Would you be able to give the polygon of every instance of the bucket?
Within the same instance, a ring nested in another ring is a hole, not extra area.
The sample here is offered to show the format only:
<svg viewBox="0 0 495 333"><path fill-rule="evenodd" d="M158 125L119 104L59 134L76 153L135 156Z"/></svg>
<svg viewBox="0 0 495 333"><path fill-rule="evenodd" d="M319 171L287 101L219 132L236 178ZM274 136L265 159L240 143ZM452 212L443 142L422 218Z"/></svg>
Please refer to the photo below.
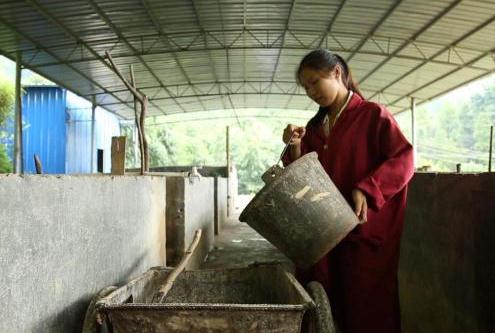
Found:
<svg viewBox="0 0 495 333"><path fill-rule="evenodd" d="M299 268L308 268L316 263L342 240L359 222L354 212L327 174L318 160L315 151L301 157L285 168L271 169L262 177L266 184L263 188L251 201L239 217L240 221L245 222L276 247L296 264Z"/></svg>

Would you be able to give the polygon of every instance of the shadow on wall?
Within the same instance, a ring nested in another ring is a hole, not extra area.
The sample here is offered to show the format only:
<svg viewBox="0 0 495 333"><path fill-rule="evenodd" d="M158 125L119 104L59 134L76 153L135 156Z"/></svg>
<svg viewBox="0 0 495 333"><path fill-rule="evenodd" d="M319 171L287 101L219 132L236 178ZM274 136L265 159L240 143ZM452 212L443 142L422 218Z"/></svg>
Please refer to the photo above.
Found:
<svg viewBox="0 0 495 333"><path fill-rule="evenodd" d="M96 290L94 294L90 293L82 297L78 300L67 306L63 310L56 314L48 316L48 318L41 320L39 324L33 327L33 332L55 333L66 332L81 332L82 330L86 311L93 297L99 290ZM146 257L146 253L142 253L123 274L124 278L119 281L115 286L119 287L127 283L131 278L143 273L139 268ZM109 286L101 286L100 290Z"/></svg>
<svg viewBox="0 0 495 333"><path fill-rule="evenodd" d="M410 186L404 233L402 240L399 276L403 332L438 333L436 332L462 333L466 332L475 333L493 332L495 325L495 284L495 210L491 209L495 191L495 173L471 174L432 174L416 173Z"/></svg>
<svg viewBox="0 0 495 333"><path fill-rule="evenodd" d="M11 176L0 176L0 223L2 227L0 234L0 295L2 303L9 306L0 307L0 332L26 333L31 332L78 332L82 326L86 308L94 294L103 288L116 283L122 284L152 267L165 264L165 199L166 183L164 177L50 176Z"/></svg>

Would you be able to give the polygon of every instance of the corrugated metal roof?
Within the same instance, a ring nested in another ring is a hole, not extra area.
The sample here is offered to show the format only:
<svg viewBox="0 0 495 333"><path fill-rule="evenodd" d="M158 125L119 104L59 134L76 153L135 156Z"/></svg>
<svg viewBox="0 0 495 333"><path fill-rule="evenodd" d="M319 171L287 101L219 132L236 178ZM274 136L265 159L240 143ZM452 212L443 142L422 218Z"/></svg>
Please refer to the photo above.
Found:
<svg viewBox="0 0 495 333"><path fill-rule="evenodd" d="M181 1L145 0L42 0L0 1L0 53L14 59L16 51L22 51L23 64L89 99L94 95L99 105L126 118L133 118L131 97L104 59L104 50L109 50L124 73L128 73L129 64L134 65L138 86L151 98L149 116L220 109L265 108L313 109L315 105L295 83L294 71L301 58L311 49L325 47L341 55L350 62L350 66L366 97L388 105L392 112L399 112L409 108L409 97L415 97L419 103L495 71L495 1L453 0L266 0L185 0Z"/></svg>

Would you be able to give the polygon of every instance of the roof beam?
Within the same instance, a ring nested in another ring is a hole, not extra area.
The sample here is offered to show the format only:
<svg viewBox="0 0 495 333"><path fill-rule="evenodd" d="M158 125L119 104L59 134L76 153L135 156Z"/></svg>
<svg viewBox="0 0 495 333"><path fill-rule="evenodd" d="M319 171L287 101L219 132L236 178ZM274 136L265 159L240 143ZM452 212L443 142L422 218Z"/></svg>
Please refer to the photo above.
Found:
<svg viewBox="0 0 495 333"><path fill-rule="evenodd" d="M415 71L426 65L430 60L435 58L452 47L456 45L472 35L495 21L495 16L494 16L464 34L460 37L431 56L423 61L419 64L402 75L382 88L379 92L383 92ZM467 65L473 64L478 60L482 58L487 55L487 52L473 59L476 61L472 60L458 67L450 72L455 72L463 68ZM416 89L405 95L409 96L417 91L419 89ZM375 93L370 99L374 97L378 93ZM396 102L392 102L393 105Z"/></svg>
<svg viewBox="0 0 495 333"><path fill-rule="evenodd" d="M217 7L220 15L220 20L223 38L223 44L227 46L227 42L226 40L224 23L223 14L220 4L219 0L216 0ZM229 56L229 51L227 47L224 47L226 56L227 70L228 81L230 82L231 80L230 59Z"/></svg>
<svg viewBox="0 0 495 333"><path fill-rule="evenodd" d="M463 86L478 80L488 75L493 74L495 73L495 69L491 71L487 72L473 78L466 82L464 82L448 89L447 91L444 91L433 96L423 100L416 105L419 105L431 101L449 92L459 88ZM395 113L394 114L394 115L410 110L410 106L405 108ZM407 96L403 96L401 99L405 97ZM448 75L449 75L453 73L449 73Z"/></svg>
<svg viewBox="0 0 495 333"><path fill-rule="evenodd" d="M229 91L228 94L233 95L270 95L293 96L306 96L306 93L301 90L294 82L286 82L286 84L291 84L291 86L283 88L276 83L277 91L273 92L268 91L263 85L266 81L253 81L249 82L239 81L235 83L240 85L235 91ZM188 84L179 85L175 88L179 91L184 88L181 93L178 93L174 96L159 97L155 98L156 101L163 100L168 100L174 98L180 99L181 98L189 98L197 96L204 97L222 96L226 93L218 93L215 85L218 83L213 83L207 84L201 83L194 85L198 88L196 89ZM209 86L206 92L202 92L199 96L195 91L200 89L201 86ZM107 103L106 105L116 105L120 103ZM402 95L390 95L395 97L402 98ZM366 90L364 91L368 93L374 93L374 91Z"/></svg>
<svg viewBox="0 0 495 333"><path fill-rule="evenodd" d="M439 77L432 80L414 89L401 97L399 97L389 104L393 105L405 97L410 96L434 83L435 83L461 70L465 67L463 65L462 67L454 69L444 74ZM473 59L467 63L465 64L471 64L476 62L480 60L484 57L491 54L491 53L495 52L495 48ZM490 73L488 72L489 73L484 73L477 77L482 77ZM457 86L461 86L467 83L463 83L463 84ZM495 70L490 71L495 73ZM377 94L376 92L375 95Z"/></svg>
<svg viewBox="0 0 495 333"><path fill-rule="evenodd" d="M272 73L270 85L270 93L272 90L272 88L278 68L280 61L281 55L284 48L285 41L286 35L287 34L289 29L290 23L294 10L296 6L296 0L292 0L286 22L285 27L285 31L282 36L282 38L278 52L276 61L274 67L274 69ZM266 109L266 107L268 102L269 96L268 94L264 105Z"/></svg>
<svg viewBox="0 0 495 333"><path fill-rule="evenodd" d="M244 0L243 3L243 30L247 29L246 28L247 22L247 0Z"/></svg>
<svg viewBox="0 0 495 333"><path fill-rule="evenodd" d="M282 119L286 120L291 119L297 120L296 119L306 120L307 117L282 116L266 115L243 115L239 116L235 115L234 116L230 115L223 116L217 116L203 117L191 119L187 119L166 121L155 123L148 126L157 126L159 125L170 124L188 122L203 121L216 120L235 119L239 120L240 118L247 119L257 118L276 119Z"/></svg>
<svg viewBox="0 0 495 333"><path fill-rule="evenodd" d="M109 69L114 72L110 65L96 52L90 47L69 28L59 20L51 14L44 8L38 3L34 0L25 0L39 12L63 30L65 34L72 38L76 39L76 45L82 45L101 62ZM165 112L151 102L150 102L153 106L160 110L165 115ZM116 96L113 97L117 98Z"/></svg>
<svg viewBox="0 0 495 333"><path fill-rule="evenodd" d="M209 65L210 67L216 83L218 83L219 82L217 74L217 72L213 59L209 50L208 49L207 35L203 27L197 6L196 2L195 0L191 0L192 5L194 14L195 16L196 23L200 29L200 30L203 34L203 38L205 46L205 51L208 52L209 61ZM221 102L224 108L226 108L223 99L221 99ZM220 87L220 85L217 86Z"/></svg>
<svg viewBox="0 0 495 333"><path fill-rule="evenodd" d="M378 21L368 33L366 36L361 39L357 46L352 52L350 56L345 60L348 64L352 59L359 51L362 47L375 33L381 26L390 16L402 2L402 0L396 0L393 4Z"/></svg>
<svg viewBox="0 0 495 333"><path fill-rule="evenodd" d="M487 71L487 69L473 65L464 65L452 63L446 61L430 59L429 63L433 64L444 65L456 66L476 70L480 70ZM31 69L38 70L42 69L45 67L60 65L60 62L52 62L30 66ZM421 61L425 61L425 57L418 57L403 55L397 55L395 58L399 59ZM230 74L230 64L229 49L224 49L220 48L214 50L225 50L226 54L227 65L228 75L228 79L227 83L231 81ZM99 59L92 59L69 61L65 61L66 64L72 64L79 63L87 61L94 61ZM375 52L361 52L361 54L383 56L383 54ZM128 55L115 56L112 58L116 59L128 57L134 57L135 55L130 54ZM287 50L298 50L301 48L294 48L284 48ZM150 55L155 54L163 54L161 53L146 53ZM145 87L140 89L147 89ZM246 82L250 82L247 79ZM169 87L166 84L165 87ZM257 48L253 48L256 50Z"/></svg>
<svg viewBox="0 0 495 333"><path fill-rule="evenodd" d="M72 38L76 40L76 46L81 45L85 47L91 54L108 68L111 69L111 66L96 52L90 47L69 28L59 20L47 11L47 10L34 0L25 0L40 13L64 31L65 34ZM126 102L121 99L115 95L111 94L114 98L122 102Z"/></svg>
<svg viewBox="0 0 495 333"><path fill-rule="evenodd" d="M198 96L201 97L211 97L226 96L224 95L230 96L234 95L243 96L247 96L251 95L258 96L261 94L258 92L249 92L237 93L219 94L215 92L215 93L208 94L204 94L196 95L197 94L186 95L179 97L175 97L179 99L182 98L189 98ZM287 96L293 96L295 95L294 94L286 92L278 92L274 93L262 93L266 95ZM105 104L101 104L101 106L109 106L118 105L121 103L103 103ZM172 99L172 97L164 97L162 98L157 98L154 100L159 101L160 101ZM307 96L304 94L297 94L295 96Z"/></svg>
<svg viewBox="0 0 495 333"><path fill-rule="evenodd" d="M461 0L455 0L448 6L428 22L411 37L404 42L385 59L382 61L369 72L360 80L359 84L363 84L368 78L381 68L389 61L396 56L405 48L411 43L415 41L421 34L427 30L436 23L444 16L448 13L460 3L463 1Z"/></svg>
<svg viewBox="0 0 495 333"><path fill-rule="evenodd" d="M327 27L326 32L322 35L321 39L318 44L318 48L321 48L326 37L328 41L328 34L330 33L337 18L343 8L344 7L347 0L342 0L339 5L335 13L329 22L328 26Z"/></svg>
<svg viewBox="0 0 495 333"><path fill-rule="evenodd" d="M191 84L191 79L190 79L181 62L180 62L176 53L169 42L169 38L167 34L156 18L152 13L151 7L149 5L146 0L140 0L143 6L147 16L149 17L155 29L159 34L159 38L165 46L171 50L170 54L171 53L176 63L182 74L188 83ZM203 108L205 107L201 100L198 97L198 101Z"/></svg>
<svg viewBox="0 0 495 333"><path fill-rule="evenodd" d="M281 56L282 50L284 49L284 45L287 32L288 32L290 23L296 4L296 0L292 0L287 19L285 27L285 31L283 35L279 50L275 64L273 74L272 72L271 82L274 82L274 79L277 71Z"/></svg>
<svg viewBox="0 0 495 333"><path fill-rule="evenodd" d="M6 26L19 36L26 40L32 44L37 48L41 50L52 57L58 61L60 65L64 65L85 79L94 86L99 88L106 93L113 96L107 89L80 70L70 64L67 63L62 59L50 50L43 47L37 42L33 39L24 33L20 31L12 25L2 17L0 17L0 22ZM125 105L130 108L131 108L130 104L123 100L114 96L117 100L121 101L121 104ZM65 84L61 84L61 86L65 86Z"/></svg>
<svg viewBox="0 0 495 333"><path fill-rule="evenodd" d="M139 60L160 85L163 88L170 94L171 92L167 90L164 85L160 78L155 74L151 68L137 51L127 39L120 31L112 22L109 17L108 17L94 0L88 0L88 2L95 11L108 26L110 27L114 34L118 36L127 46L134 54ZM186 112L178 102L174 100L175 103L185 112ZM150 105L154 102L150 101ZM162 113L166 114L163 110Z"/></svg>
<svg viewBox="0 0 495 333"><path fill-rule="evenodd" d="M217 41L221 47L212 47L207 49L212 50L221 50L225 48L237 49L239 47L234 47L235 42L229 44L220 42L215 36L215 34L234 33L238 33L238 38L242 36L243 30L235 29L236 30L227 29L223 30L212 30L205 32ZM197 31L193 32L175 33L166 34L170 38L170 42L174 44L178 50L176 51L170 50L166 50L160 53L169 53L174 52L178 53L190 50L190 47L179 47L173 40L174 35L183 36L188 34L198 38L202 37L202 33ZM268 48L278 49L272 46L281 39L286 30L280 29L258 29L254 28L245 30L252 35L254 32L264 34L277 35L281 36L276 41L271 43ZM337 43L339 43L337 38L346 37L360 37L360 34L347 32L336 35L330 35L335 39ZM92 42L92 44L101 43L120 43L119 38L113 38L101 39L96 42ZM292 30L293 31L311 34L321 34L321 31L305 29ZM50 46L60 48L74 46L74 44L61 43L59 44L53 44ZM151 38L157 39L161 36L156 33L153 34L143 35L138 38ZM403 41L403 43L413 43L416 41L411 38L404 39L396 38L392 38L397 41ZM390 40L390 37L377 34L371 37L375 40L380 39ZM35 48L20 48L16 50L24 52L37 50ZM426 41L420 42L424 45L438 46L438 44ZM152 47L140 54L155 54L158 52L151 52ZM483 53L485 50L470 48L467 50ZM391 53L386 49L382 55L389 56ZM267 48L265 44L260 43L258 48ZM341 47L341 51L349 52L349 49L346 49L339 44ZM98 60L95 58L86 58L90 60ZM456 50L463 50L463 48L457 47ZM130 40L137 37L133 37L127 38Z"/></svg>

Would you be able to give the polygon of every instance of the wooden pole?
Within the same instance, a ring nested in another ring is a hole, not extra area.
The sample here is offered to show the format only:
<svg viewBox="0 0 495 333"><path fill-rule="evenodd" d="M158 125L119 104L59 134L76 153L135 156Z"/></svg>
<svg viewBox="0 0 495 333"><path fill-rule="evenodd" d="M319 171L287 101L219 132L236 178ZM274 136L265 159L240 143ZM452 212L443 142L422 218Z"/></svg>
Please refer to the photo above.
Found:
<svg viewBox="0 0 495 333"><path fill-rule="evenodd" d="M111 55L108 51L104 51L109 61L111 66L116 74L122 81L124 84L138 100L142 103L144 94L141 93L128 82L124 77L115 64Z"/></svg>
<svg viewBox="0 0 495 333"><path fill-rule="evenodd" d="M126 136L116 136L112 138L111 153L111 175L125 175L125 160L126 140Z"/></svg>
<svg viewBox="0 0 495 333"><path fill-rule="evenodd" d="M230 127L228 126L226 126L226 162L228 169L230 166L230 160L231 162L230 153Z"/></svg>
<svg viewBox="0 0 495 333"><path fill-rule="evenodd" d="M22 117L22 92L21 81L22 69L21 64L22 58L22 54L19 50L16 55L16 67L15 90L15 119L14 142L14 152L13 165L14 173L21 174L24 172L23 167L23 140Z"/></svg>
<svg viewBox="0 0 495 333"><path fill-rule="evenodd" d="M162 303L170 289L171 289L178 275L184 270L187 265L200 241L202 233L202 229L198 229L195 233L193 240L186 251L184 256L178 265L170 274L162 285L157 293L153 297L152 303Z"/></svg>
<svg viewBox="0 0 495 333"><path fill-rule="evenodd" d="M93 96L92 101L92 106L91 127L91 143L90 148L91 146L90 158L90 162L91 164L90 169L90 173L94 173L95 167L94 168L95 162L94 164L95 156L95 144L96 146L95 139L95 119L96 101L95 96Z"/></svg>
<svg viewBox="0 0 495 333"><path fill-rule="evenodd" d="M34 161L37 175L38 174L43 174L42 165L41 161L38 155L36 154L34 154Z"/></svg>
<svg viewBox="0 0 495 333"><path fill-rule="evenodd" d="M228 125L226 128L226 153L227 175L227 215L230 216L231 214L232 203L231 200L232 197L231 192L232 187L231 184L231 167L231 155L230 150L231 152L230 145L230 128Z"/></svg>
<svg viewBox="0 0 495 333"><path fill-rule="evenodd" d="M138 133L139 144L140 158L140 163L141 175L144 175L146 168L143 137L143 132L141 127L141 123L138 108L138 99L134 94L134 106L135 122ZM136 87L136 83L132 63L130 66L131 84L135 89Z"/></svg>
<svg viewBox="0 0 495 333"><path fill-rule="evenodd" d="M144 160L144 172L142 166L141 173L148 172L149 170L148 146L144 129L145 115L146 117L148 100L146 95L142 93L135 87L136 85L135 79L133 77L131 78L134 82L132 84L127 81L123 75L116 66L110 53L106 51L106 55L109 61L112 68L116 74L122 81L126 87L130 90L133 95L135 99L139 100L141 107L141 113L139 121L140 125L141 132L143 144L143 154L142 156ZM133 76L133 73L130 74Z"/></svg>
<svg viewBox="0 0 495 333"><path fill-rule="evenodd" d="M143 98L143 102L141 104L141 109L140 124L142 135L143 144L144 160L144 166L145 172L149 172L148 142L147 141L145 131L145 119L147 111L148 99L144 94Z"/></svg>

